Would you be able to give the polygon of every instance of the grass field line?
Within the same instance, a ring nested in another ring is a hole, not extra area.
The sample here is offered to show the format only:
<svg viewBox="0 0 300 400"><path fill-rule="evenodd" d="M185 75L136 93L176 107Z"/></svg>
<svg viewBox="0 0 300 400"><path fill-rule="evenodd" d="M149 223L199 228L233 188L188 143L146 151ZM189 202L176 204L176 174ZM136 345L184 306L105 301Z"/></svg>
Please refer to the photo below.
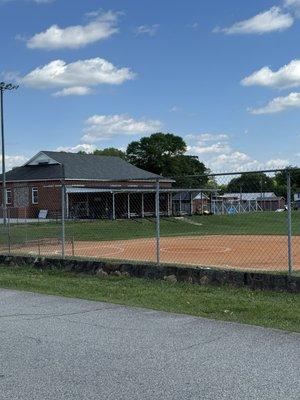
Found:
<svg viewBox="0 0 300 400"><path fill-rule="evenodd" d="M17 267L0 266L0 287L9 289L24 290L34 292L86 299L147 308L192 315L227 321L244 323L282 329L288 331L300 332L300 298L297 294L236 288L227 286L193 285L185 283L172 284L162 281L136 278L114 277L100 278L96 276L77 274L55 270L40 270L29 266Z"/></svg>

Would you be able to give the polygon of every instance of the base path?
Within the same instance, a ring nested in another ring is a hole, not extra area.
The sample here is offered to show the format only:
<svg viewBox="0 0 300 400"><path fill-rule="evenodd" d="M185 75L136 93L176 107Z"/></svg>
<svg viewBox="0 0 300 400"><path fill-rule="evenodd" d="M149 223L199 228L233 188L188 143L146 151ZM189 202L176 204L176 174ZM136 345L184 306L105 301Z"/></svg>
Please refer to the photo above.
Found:
<svg viewBox="0 0 300 400"><path fill-rule="evenodd" d="M162 263L169 263L189 265L239 269L283 271L287 271L288 265L287 236L274 235L211 235L205 236L162 237L160 241L160 259ZM156 243L155 238L146 238L144 239L105 241L84 241L66 242L65 249L65 255L85 258L110 259L114 260L156 262ZM61 244L45 241L38 243L31 242L11 250L15 253L52 256L61 255ZM300 236L295 236L293 240L293 270L300 270Z"/></svg>
<svg viewBox="0 0 300 400"><path fill-rule="evenodd" d="M299 361L300 357L300 334L203 319L149 310L119 306L105 303L71 299L0 289L0 318L1 322L0 339L1 366L0 371L0 400L7 400L148 400L158 399L169 400L299 400L300 385Z"/></svg>

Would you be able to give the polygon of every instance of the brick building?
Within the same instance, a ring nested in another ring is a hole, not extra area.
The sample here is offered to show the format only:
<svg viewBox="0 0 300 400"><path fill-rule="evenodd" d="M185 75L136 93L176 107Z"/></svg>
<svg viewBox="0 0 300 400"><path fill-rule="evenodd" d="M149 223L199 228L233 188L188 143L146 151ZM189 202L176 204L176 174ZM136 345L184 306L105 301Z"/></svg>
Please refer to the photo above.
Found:
<svg viewBox="0 0 300 400"><path fill-rule="evenodd" d="M142 216L152 215L155 211L155 188L157 180L159 180L161 190L160 201L160 210L169 215L172 209L172 180L163 177L140 169L117 157L46 151L41 151L22 166L13 169L6 174L7 183L6 202L9 215L13 218L37 218L41 210L46 210L47 218L54 218L62 214L62 197L64 193L66 218L129 218L135 216Z"/></svg>

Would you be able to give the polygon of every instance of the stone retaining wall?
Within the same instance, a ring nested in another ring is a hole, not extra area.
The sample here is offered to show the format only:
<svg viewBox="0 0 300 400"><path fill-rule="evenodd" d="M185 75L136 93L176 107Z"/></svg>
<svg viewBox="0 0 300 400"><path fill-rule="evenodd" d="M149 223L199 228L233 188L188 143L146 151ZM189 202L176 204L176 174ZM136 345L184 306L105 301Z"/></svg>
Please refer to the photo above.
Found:
<svg viewBox="0 0 300 400"><path fill-rule="evenodd" d="M43 257L39 258L31 257L0 255L0 264L9 266L28 265L43 269L51 269L56 268L77 273L81 273L94 274L103 277L110 275L119 276L130 276L139 278L154 279L163 279L170 282L185 282L202 285L209 284L217 285L228 284L241 287L248 287L252 289L266 289L300 293L300 277L277 274L223 270L201 267L195 268L165 265L160 266L130 263L121 263L94 261L88 261L68 259L63 260L56 258L47 258Z"/></svg>

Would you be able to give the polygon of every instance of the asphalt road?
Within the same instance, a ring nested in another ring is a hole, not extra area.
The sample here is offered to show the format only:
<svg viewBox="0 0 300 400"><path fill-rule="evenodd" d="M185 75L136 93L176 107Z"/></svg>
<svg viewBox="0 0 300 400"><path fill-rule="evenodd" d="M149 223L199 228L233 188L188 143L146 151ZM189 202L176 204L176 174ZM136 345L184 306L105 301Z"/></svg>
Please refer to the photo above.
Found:
<svg viewBox="0 0 300 400"><path fill-rule="evenodd" d="M83 400L87 399L108 400L127 399L131 400L182 399L278 400L300 399L300 335L256 327L213 321L199 318L113 305L106 303L94 302L6 290L0 290L0 399L11 400L58 400L62 399Z"/></svg>

